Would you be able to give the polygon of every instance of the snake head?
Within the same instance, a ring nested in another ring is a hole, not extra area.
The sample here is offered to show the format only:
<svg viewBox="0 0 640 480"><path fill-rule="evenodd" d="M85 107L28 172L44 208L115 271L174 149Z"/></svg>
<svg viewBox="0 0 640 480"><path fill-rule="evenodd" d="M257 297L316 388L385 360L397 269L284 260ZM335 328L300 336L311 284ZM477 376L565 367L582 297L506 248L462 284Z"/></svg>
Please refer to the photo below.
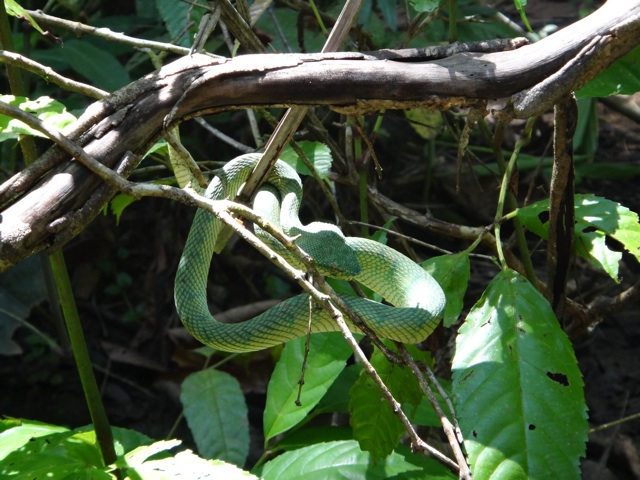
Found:
<svg viewBox="0 0 640 480"><path fill-rule="evenodd" d="M290 232L301 236L296 242L305 252L312 256L320 273L327 276L348 280L361 273L361 267L354 251L346 242L343 234L336 226L321 222L313 222L300 229Z"/></svg>

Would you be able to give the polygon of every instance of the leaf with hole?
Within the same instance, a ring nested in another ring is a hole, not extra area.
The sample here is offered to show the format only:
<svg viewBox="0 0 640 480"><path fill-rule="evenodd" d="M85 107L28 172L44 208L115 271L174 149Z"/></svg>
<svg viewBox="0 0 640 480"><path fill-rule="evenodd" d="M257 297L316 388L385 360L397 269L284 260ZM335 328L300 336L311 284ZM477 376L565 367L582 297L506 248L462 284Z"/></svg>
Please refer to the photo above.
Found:
<svg viewBox="0 0 640 480"><path fill-rule="evenodd" d="M453 362L453 398L475 480L511 478L579 478L579 458L584 455L588 428L582 378L570 341L562 330L548 302L525 278L511 270L504 270L494 278L459 330Z"/></svg>
<svg viewBox="0 0 640 480"><path fill-rule="evenodd" d="M576 222L574 248L578 254L588 259L594 265L604 270L618 283L618 275L619 263L622 257L622 250L626 250L640 261L640 225L637 214L616 202L591 194L582 194L574 196ZM517 210L517 216L527 228L542 238L547 239L548 235L548 222L549 200L544 200Z"/></svg>

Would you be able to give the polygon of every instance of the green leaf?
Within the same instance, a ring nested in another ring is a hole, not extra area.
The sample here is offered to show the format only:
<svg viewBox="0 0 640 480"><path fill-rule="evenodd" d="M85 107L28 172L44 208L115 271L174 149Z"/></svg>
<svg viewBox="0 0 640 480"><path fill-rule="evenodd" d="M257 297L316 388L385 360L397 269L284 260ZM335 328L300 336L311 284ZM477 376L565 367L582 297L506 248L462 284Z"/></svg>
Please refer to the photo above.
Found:
<svg viewBox="0 0 640 480"><path fill-rule="evenodd" d="M327 145L319 142L302 141L297 143L297 145L307 157L318 173L320 177L327 181L328 174L332 164L332 159L330 150ZM310 175L312 174L291 146L287 145L279 158L284 161L295 169L299 173L305 175Z"/></svg>
<svg viewBox="0 0 640 480"><path fill-rule="evenodd" d="M475 479L530 478L578 478L579 458L584 455L588 429L582 379L570 341L560 327L547 301L525 278L510 269L497 275L469 314L458 334L453 362L453 398Z"/></svg>
<svg viewBox="0 0 640 480"><path fill-rule="evenodd" d="M456 322L464 306L463 302L470 276L470 272L469 251L464 251L456 254L443 255L431 258L422 263L422 267L435 278L435 279L442 287L446 297L446 305L444 314L443 325L449 327Z"/></svg>
<svg viewBox="0 0 640 480"><path fill-rule="evenodd" d="M26 325L26 319L29 315L33 307L43 301L46 297L46 287L41 265L36 257L30 257L7 271L0 274L0 355L16 355L22 353L22 348L11 339L16 329L22 325ZM32 330L35 328L29 325Z"/></svg>
<svg viewBox="0 0 640 480"><path fill-rule="evenodd" d="M277 435L300 423L322 398L343 369L352 352L340 333L336 332L311 334L305 375L300 398L301 406L296 405L299 383L301 377L306 338L302 337L287 343L277 364L268 386L266 405L264 413L264 430L265 442Z"/></svg>
<svg viewBox="0 0 640 480"><path fill-rule="evenodd" d="M355 480L368 480L400 478L443 479L451 479L456 478L445 468L431 459L405 452L401 453L394 452L384 460L374 464L369 454L360 450L357 442L348 440L315 444L301 449L287 452L265 464L260 476L264 480L342 480L346 479ZM414 477L398 477L406 473L416 473Z"/></svg>
<svg viewBox="0 0 640 480"><path fill-rule="evenodd" d="M592 163L588 164L580 165L576 167L576 178L589 178L601 180L631 180L640 178L640 167L632 164L613 164Z"/></svg>
<svg viewBox="0 0 640 480"><path fill-rule="evenodd" d="M45 33L29 13L21 6L14 0L4 0L5 8L6 12L11 15L16 17L20 17L26 19L31 26L40 33L44 35Z"/></svg>
<svg viewBox="0 0 640 480"><path fill-rule="evenodd" d="M439 6L442 0L410 0L410 3L416 12L421 12L430 13L436 10Z"/></svg>
<svg viewBox="0 0 640 480"><path fill-rule="evenodd" d="M310 427L307 426L290 432L284 435L278 442L277 446L279 450L286 451L294 450L321 443L348 440L353 440L353 436L351 428L344 426L332 426Z"/></svg>
<svg viewBox="0 0 640 480"><path fill-rule="evenodd" d="M425 140L431 140L436 137L443 123L442 116L440 112L433 111L422 108L416 108L414 109L404 110L404 114L409 121L411 126L418 135Z"/></svg>
<svg viewBox="0 0 640 480"><path fill-rule="evenodd" d="M603 72L591 80L575 93L578 98L593 97L603 97L620 94L632 95L640 90L640 47L637 47L614 63Z"/></svg>
<svg viewBox="0 0 640 480"><path fill-rule="evenodd" d="M173 439L169 440L158 441L148 445L139 446L128 452L125 456L126 462L129 467L136 467L142 464L151 457L161 452L164 452L178 446L182 443L180 440Z"/></svg>
<svg viewBox="0 0 640 480"><path fill-rule="evenodd" d="M187 2L183 2L172 0L156 0L156 5L161 17L167 28L171 37L171 40L175 40L175 43L184 47L191 47L193 40L204 11L202 8L194 8Z"/></svg>
<svg viewBox="0 0 640 480"><path fill-rule="evenodd" d="M619 251L612 250L608 244L607 237L618 242L630 253L640 260L640 225L638 219L638 214L632 211L616 202L590 194L583 194L574 196L576 221L574 247L577 253L591 261L591 263L607 272L618 283L618 267L623 254ZM549 200L544 200L517 210L517 216L527 228L542 238L548 239L548 221L542 221L543 214L549 210Z"/></svg>
<svg viewBox="0 0 640 480"><path fill-rule="evenodd" d="M107 91L114 91L130 83L131 79L128 72L113 54L103 48L100 48L87 41L71 39L65 42L64 47L58 50L58 55L67 61L70 66L73 70L87 79L95 86Z"/></svg>
<svg viewBox="0 0 640 480"><path fill-rule="evenodd" d="M6 418L2 418L0 422L2 426L2 433L0 433L0 461L4 459L10 453L21 448L25 445L40 437L58 433L69 432L67 428L35 421Z"/></svg>
<svg viewBox="0 0 640 480"><path fill-rule="evenodd" d="M110 209L112 213L116 218L116 225L118 225L121 217L125 209L130 205L136 201L136 199L124 193L120 193L115 195L109 203ZM105 209L105 215L106 213L106 207Z"/></svg>
<svg viewBox="0 0 640 480"><path fill-rule="evenodd" d="M184 413L201 455L206 458L216 458L233 463L240 466L244 464L248 455L249 441L247 410L244 396L236 379L226 373L212 369L208 369L203 371L194 373L188 376L182 384L181 401L184 408Z"/></svg>
<svg viewBox="0 0 640 480"><path fill-rule="evenodd" d="M441 423L440 419L426 396L424 396L421 402L410 417L412 422L413 423L424 426L441 427ZM431 388L438 401L440 407L446 415L449 411L449 409L442 397L435 388ZM438 379L438 381L450 398L451 398L451 382L443 379Z"/></svg>
<svg viewBox="0 0 640 480"><path fill-rule="evenodd" d="M383 17L387 24L389 29L394 32L397 31L397 22L398 24L397 15L397 0L377 0L376 2L378 6Z"/></svg>
<svg viewBox="0 0 640 480"><path fill-rule="evenodd" d="M23 97L8 95L1 95L0 100L24 111L28 113L32 113L48 127L60 131L64 130L64 128L76 121L76 117L67 111L65 106L61 103L49 97L44 96L33 100ZM17 139L21 134L45 137L45 135L14 118L4 115L0 115L0 141L11 139Z"/></svg>
<svg viewBox="0 0 640 480"><path fill-rule="evenodd" d="M366 372L362 371L360 377L351 390L349 409L351 414L350 421L354 437L359 443L361 449L370 453L374 463L387 456L395 449L404 432L404 427L376 384ZM379 350L375 350L370 361L385 384L400 403L409 403L416 406L420 403L421 395L416 379L408 368L402 368L389 362Z"/></svg>
<svg viewBox="0 0 640 480"><path fill-rule="evenodd" d="M359 378L362 368L362 364L354 364L346 367L339 375L318 404L315 413L349 413L349 393L354 384Z"/></svg>
<svg viewBox="0 0 640 480"><path fill-rule="evenodd" d="M145 159L150 156L154 154L163 155L169 155L169 149L166 140L161 139L156 141L152 147L144 154L143 159Z"/></svg>
<svg viewBox="0 0 640 480"><path fill-rule="evenodd" d="M531 32L532 30L527 18L525 10L525 6L527 5L527 0L514 0L514 3L519 13L521 18L527 29Z"/></svg>
<svg viewBox="0 0 640 480"><path fill-rule="evenodd" d="M112 476L106 471L110 469L103 464L101 455L96 443L95 432L62 431L62 432L39 436L39 432L34 432L35 436L29 438L25 444L7 454L0 464L0 478L31 479L45 478L55 480L63 480L71 478L78 479L112 480ZM3 432L3 436L12 434L14 429ZM55 430L54 426L43 426L44 429L51 428ZM21 436L26 432L22 431L16 437Z"/></svg>
<svg viewBox="0 0 640 480"><path fill-rule="evenodd" d="M174 456L170 457L133 463L127 470L129 478L139 480L149 480L182 479L189 480L199 478L207 478L231 480L248 480L257 478L248 472L244 471L233 465L217 460L206 460L199 457L189 450L179 452ZM152 445L138 449L139 459L145 459L158 452L171 448L180 441L159 441Z"/></svg>

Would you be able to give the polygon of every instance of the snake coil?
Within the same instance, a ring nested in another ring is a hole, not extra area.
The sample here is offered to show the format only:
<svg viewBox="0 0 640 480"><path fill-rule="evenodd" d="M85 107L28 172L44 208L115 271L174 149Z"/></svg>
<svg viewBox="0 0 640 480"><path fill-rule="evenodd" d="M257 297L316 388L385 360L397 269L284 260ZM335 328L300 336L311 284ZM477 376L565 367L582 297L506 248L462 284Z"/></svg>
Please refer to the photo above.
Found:
<svg viewBox="0 0 640 480"><path fill-rule="evenodd" d="M340 296L379 337L406 343L418 343L431 334L439 322L445 308L445 296L439 284L417 264L395 250L375 241L354 237L345 237L335 226L320 222L302 225L298 218L302 189L300 178L292 167L279 160L265 182L269 185L263 188L254 202L254 209L280 227L287 235L299 236L297 243L314 258L320 272L325 275L346 280L355 280L378 293L394 306L390 306L354 296ZM264 349L307 334L309 311L309 298L306 293L284 301L252 319L236 324L220 323L210 314L207 301L207 281L211 262L217 240L222 228L222 222L209 212L197 210L177 271L175 282L175 303L178 314L186 328L202 343L223 351L244 352ZM262 154L247 154L236 158L225 165L209 185L205 194L210 199L233 199ZM338 330L337 325L323 309L313 308L312 333ZM257 227L255 233L297 267L300 263L277 245L272 237ZM356 326L350 325L352 331L359 332Z"/></svg>

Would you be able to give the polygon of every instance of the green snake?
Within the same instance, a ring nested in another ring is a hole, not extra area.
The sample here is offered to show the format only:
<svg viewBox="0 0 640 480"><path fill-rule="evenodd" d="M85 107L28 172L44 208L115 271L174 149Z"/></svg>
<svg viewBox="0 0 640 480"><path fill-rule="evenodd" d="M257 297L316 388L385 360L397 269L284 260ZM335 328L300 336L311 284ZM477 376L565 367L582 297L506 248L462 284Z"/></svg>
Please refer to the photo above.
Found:
<svg viewBox="0 0 640 480"><path fill-rule="evenodd" d="M379 337L406 343L416 343L425 339L436 327L445 308L445 297L442 289L435 279L410 259L393 249L373 240L344 236L335 225L318 222L303 226L298 218L302 192L301 180L293 168L279 159L253 204L254 209L291 236L299 236L296 243L313 257L318 269L323 275L346 280L355 280L379 294L394 306L390 306L355 296L341 295L343 299ZM203 210L197 210L177 271L175 282L175 303L178 314L186 328L202 343L223 351L244 352L259 350L283 343L307 334L309 326L310 301L306 293L286 300L255 317L240 323L230 324L218 322L210 313L207 301L207 281L212 258L223 224L213 215ZM248 154L240 156L226 164L211 182L205 193L209 199L233 199L262 154ZM324 309L312 307L311 333L339 330L336 323ZM294 258L267 233L256 227L256 234L296 267L300 267L300 261ZM350 324L352 332L359 332L358 328Z"/></svg>

